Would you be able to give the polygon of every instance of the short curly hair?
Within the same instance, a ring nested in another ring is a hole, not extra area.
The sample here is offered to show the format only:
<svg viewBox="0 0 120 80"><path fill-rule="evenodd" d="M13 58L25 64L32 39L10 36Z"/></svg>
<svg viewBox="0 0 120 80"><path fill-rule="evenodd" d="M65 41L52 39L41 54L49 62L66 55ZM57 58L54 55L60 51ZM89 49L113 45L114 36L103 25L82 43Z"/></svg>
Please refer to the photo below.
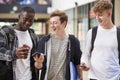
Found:
<svg viewBox="0 0 120 80"><path fill-rule="evenodd" d="M99 1L94 5L93 10L94 13L99 12L106 10L110 10L111 9L112 11L113 5L110 0L101 0Z"/></svg>

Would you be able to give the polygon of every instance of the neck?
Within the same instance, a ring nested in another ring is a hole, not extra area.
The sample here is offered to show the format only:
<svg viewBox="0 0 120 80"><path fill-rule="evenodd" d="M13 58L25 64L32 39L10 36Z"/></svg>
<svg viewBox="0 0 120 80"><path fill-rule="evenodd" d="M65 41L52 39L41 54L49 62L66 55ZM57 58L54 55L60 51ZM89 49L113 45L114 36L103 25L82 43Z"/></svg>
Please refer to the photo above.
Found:
<svg viewBox="0 0 120 80"><path fill-rule="evenodd" d="M21 25L17 24L13 27L17 30L18 30L22 31L21 30L19 26Z"/></svg>
<svg viewBox="0 0 120 80"><path fill-rule="evenodd" d="M67 35L66 35L65 31L61 31L63 32L59 32L55 33L55 37L59 39L63 39L66 38Z"/></svg>
<svg viewBox="0 0 120 80"><path fill-rule="evenodd" d="M101 26L106 29L110 29L115 25L111 22L113 21L110 21L106 24Z"/></svg>

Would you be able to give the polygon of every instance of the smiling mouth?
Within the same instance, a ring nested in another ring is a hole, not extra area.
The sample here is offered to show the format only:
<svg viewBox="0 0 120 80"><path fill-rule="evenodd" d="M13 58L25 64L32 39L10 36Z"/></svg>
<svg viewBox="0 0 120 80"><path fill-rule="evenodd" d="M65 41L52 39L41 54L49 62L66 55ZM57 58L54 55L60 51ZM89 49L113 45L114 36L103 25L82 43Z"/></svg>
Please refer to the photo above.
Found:
<svg viewBox="0 0 120 80"><path fill-rule="evenodd" d="M26 25L23 27L28 28L30 27L30 25Z"/></svg>
<svg viewBox="0 0 120 80"><path fill-rule="evenodd" d="M102 21L97 21L100 23L102 23Z"/></svg>
<svg viewBox="0 0 120 80"><path fill-rule="evenodd" d="M53 30L54 31L56 31L55 27Z"/></svg>

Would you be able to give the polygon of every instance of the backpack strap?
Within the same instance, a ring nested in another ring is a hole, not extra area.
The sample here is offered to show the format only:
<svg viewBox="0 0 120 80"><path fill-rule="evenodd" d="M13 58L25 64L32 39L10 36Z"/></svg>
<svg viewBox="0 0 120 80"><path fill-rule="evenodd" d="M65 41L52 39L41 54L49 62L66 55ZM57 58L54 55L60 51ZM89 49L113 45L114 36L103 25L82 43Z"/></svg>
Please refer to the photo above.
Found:
<svg viewBox="0 0 120 80"><path fill-rule="evenodd" d="M97 31L98 26L97 28L97 26L92 28L92 33L91 42L91 46L90 55L94 47L94 42L96 37Z"/></svg>
<svg viewBox="0 0 120 80"><path fill-rule="evenodd" d="M118 46L119 56L118 54L119 63L120 65L120 28L117 27L117 36Z"/></svg>
<svg viewBox="0 0 120 80"><path fill-rule="evenodd" d="M75 36L74 35L69 35L68 50L67 50L68 52L67 52L67 58L66 58L67 60L66 61L67 61L67 64L68 66L66 66L67 71L70 71L68 73L66 73L66 76L70 76L69 78L68 77L66 77L66 80L78 80L76 79L78 75L77 75L78 73L77 72L76 66L74 62L74 55L76 52L75 51L76 40L75 40ZM72 79L70 79L71 77ZM72 52L72 51L74 51ZM69 66L69 67L68 67Z"/></svg>
<svg viewBox="0 0 120 80"><path fill-rule="evenodd" d="M74 51L70 49L74 49L73 45L74 47L76 44L75 40L75 36L73 35L69 35L69 39L70 41L68 45L69 45L68 48L70 52L69 52L70 54L70 58L73 62L74 61L73 58L74 54L73 56L73 52L70 51Z"/></svg>

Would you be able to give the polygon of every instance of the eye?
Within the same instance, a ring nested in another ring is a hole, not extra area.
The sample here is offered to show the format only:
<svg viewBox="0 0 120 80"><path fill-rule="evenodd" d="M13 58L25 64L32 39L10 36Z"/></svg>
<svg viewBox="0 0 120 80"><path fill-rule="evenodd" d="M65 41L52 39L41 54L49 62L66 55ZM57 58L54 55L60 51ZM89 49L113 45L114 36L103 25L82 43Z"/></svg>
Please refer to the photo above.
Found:
<svg viewBox="0 0 120 80"><path fill-rule="evenodd" d="M27 22L27 18L23 18L24 23L26 20Z"/></svg>
<svg viewBox="0 0 120 80"><path fill-rule="evenodd" d="M53 24L57 24L57 22L53 22Z"/></svg>
<svg viewBox="0 0 120 80"><path fill-rule="evenodd" d="M51 22L48 24L52 25L54 23Z"/></svg>
<svg viewBox="0 0 120 80"><path fill-rule="evenodd" d="M54 22L50 22L50 25L58 24L57 23L55 20Z"/></svg>

